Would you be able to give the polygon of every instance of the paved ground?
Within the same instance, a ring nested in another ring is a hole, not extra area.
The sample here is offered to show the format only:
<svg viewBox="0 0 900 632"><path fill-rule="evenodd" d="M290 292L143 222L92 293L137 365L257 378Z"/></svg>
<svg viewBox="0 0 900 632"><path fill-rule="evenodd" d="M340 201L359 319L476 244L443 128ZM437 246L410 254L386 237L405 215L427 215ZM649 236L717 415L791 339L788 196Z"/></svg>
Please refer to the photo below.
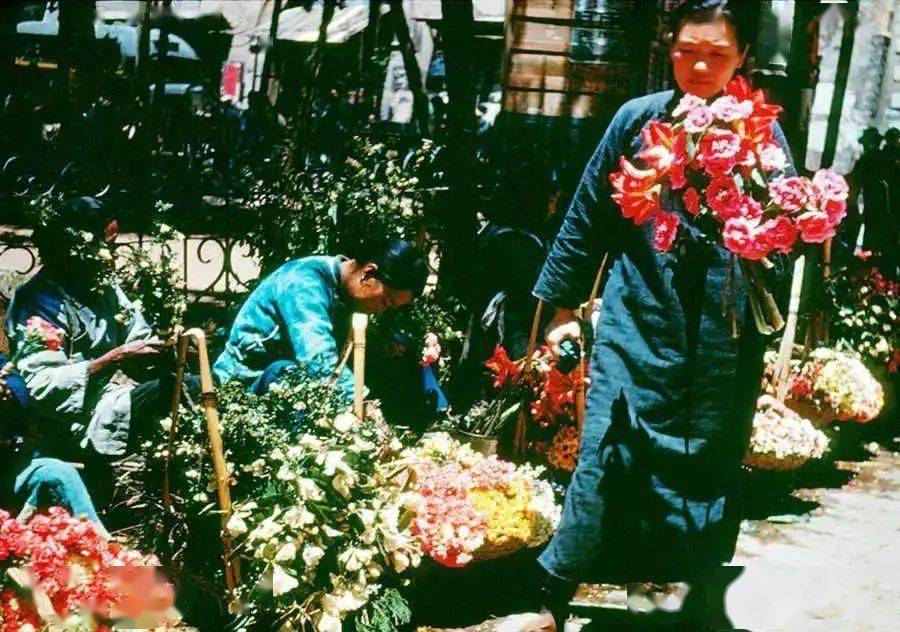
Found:
<svg viewBox="0 0 900 632"><path fill-rule="evenodd" d="M900 629L900 587L896 578L900 563L900 453L880 451L868 462L837 463L839 468L859 473L842 488L801 490L802 499L820 504L800 523L751 522L739 541L739 552L733 564L746 567L727 594L727 608L735 627L757 631L850 632L884 632Z"/></svg>

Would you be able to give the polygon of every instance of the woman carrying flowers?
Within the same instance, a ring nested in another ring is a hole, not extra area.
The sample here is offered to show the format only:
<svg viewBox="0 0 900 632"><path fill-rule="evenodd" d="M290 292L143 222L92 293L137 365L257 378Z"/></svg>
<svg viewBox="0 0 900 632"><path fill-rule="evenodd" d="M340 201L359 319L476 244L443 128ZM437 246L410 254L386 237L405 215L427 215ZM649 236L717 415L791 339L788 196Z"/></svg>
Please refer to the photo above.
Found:
<svg viewBox="0 0 900 632"><path fill-rule="evenodd" d="M604 252L612 262L590 366L591 380L578 465L568 490L560 528L539 561L556 585L553 599L564 604L570 585L582 581L629 583L632 604L650 608L652 595L638 590L649 582L689 582L696 597L705 594L714 570L733 555L739 521L735 498L742 457L747 449L763 365L764 340L751 317L741 267L734 264L734 255L753 260L774 254L798 232L795 224L763 225L763 210L755 200L736 189L736 177L748 164L762 164L770 180L793 174L787 142L775 120L778 110L742 82L730 83L746 58L755 3L720 0L688 0L675 11L670 55L678 88L631 100L618 111L586 168L567 215L533 292L557 308L547 331L547 342L555 347L565 338L578 338L579 327L572 310L586 298ZM786 204L810 205L806 185L788 177L770 194ZM723 239L709 239L694 227L702 205L706 215L727 225ZM741 133L723 131L707 135L694 147L685 139L714 124L740 126ZM690 168L712 175L713 183L704 191L689 187ZM817 212L805 230L819 234L828 230Z"/></svg>

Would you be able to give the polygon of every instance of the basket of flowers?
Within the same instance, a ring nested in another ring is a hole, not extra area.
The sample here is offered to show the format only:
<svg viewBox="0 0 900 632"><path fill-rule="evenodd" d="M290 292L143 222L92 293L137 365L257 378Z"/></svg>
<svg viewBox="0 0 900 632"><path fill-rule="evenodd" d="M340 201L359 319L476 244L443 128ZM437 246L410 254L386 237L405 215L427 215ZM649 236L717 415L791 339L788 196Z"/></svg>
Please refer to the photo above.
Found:
<svg viewBox="0 0 900 632"><path fill-rule="evenodd" d="M828 447L828 438L822 431L817 429L809 420L802 417L777 399L769 395L763 395L758 400L756 413L754 417L749 450L744 459L746 465L755 469L774 470L792 470L798 468L810 460L822 458Z"/></svg>
<svg viewBox="0 0 900 632"><path fill-rule="evenodd" d="M824 347L813 350L807 360L801 363L792 372L787 403L789 407L819 423L828 423L832 421L855 421L863 424L876 418L884 405L884 392L882 387L856 354Z"/></svg>

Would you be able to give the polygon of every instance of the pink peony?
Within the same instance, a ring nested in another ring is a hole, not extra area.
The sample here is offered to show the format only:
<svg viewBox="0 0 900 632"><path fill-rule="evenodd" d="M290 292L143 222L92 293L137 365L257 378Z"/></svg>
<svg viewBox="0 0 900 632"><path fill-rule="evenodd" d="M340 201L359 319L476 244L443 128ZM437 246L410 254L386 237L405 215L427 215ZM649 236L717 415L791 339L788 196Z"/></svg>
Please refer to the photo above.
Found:
<svg viewBox="0 0 900 632"><path fill-rule="evenodd" d="M840 175L830 169L820 169L813 176L812 182L816 195L819 200L827 200L846 201L849 195L849 187L845 179Z"/></svg>
<svg viewBox="0 0 900 632"><path fill-rule="evenodd" d="M800 235L802 240L808 243L821 243L835 235L835 226L830 220L827 214L821 211L809 211L800 215L796 220L797 225L800 231Z"/></svg>
<svg viewBox="0 0 900 632"><path fill-rule="evenodd" d="M739 100L731 95L725 95L717 99L711 104L710 109L716 118L728 122L747 118L754 112L754 105L752 101L748 100Z"/></svg>
<svg viewBox="0 0 900 632"><path fill-rule="evenodd" d="M723 221L730 218L740 216L743 198L732 178L725 176L714 178L710 183L706 191L706 197L707 203L712 212Z"/></svg>
<svg viewBox="0 0 900 632"><path fill-rule="evenodd" d="M798 231L792 220L788 216L781 215L774 219L764 222L760 228L763 232L766 240L769 247L781 253L786 253L790 252L797 239Z"/></svg>
<svg viewBox="0 0 900 632"><path fill-rule="evenodd" d="M684 129L689 133L699 133L705 131L714 120L714 116L712 110L704 104L692 109L688 112L684 122Z"/></svg>
<svg viewBox="0 0 900 632"><path fill-rule="evenodd" d="M656 215L654 226L654 237L653 244L655 249L662 252L668 252L671 248L675 240L680 222L679 216L673 213L662 211Z"/></svg>
<svg viewBox="0 0 900 632"><path fill-rule="evenodd" d="M702 136L698 145L696 158L698 163L712 176L729 174L737 164L741 147L741 138L733 132L722 129L711 129Z"/></svg>
<svg viewBox="0 0 900 632"><path fill-rule="evenodd" d="M764 234L759 228L758 222L741 217L737 217L726 220L723 230L723 243L728 250L746 259L759 260L765 257L770 249Z"/></svg>
<svg viewBox="0 0 900 632"><path fill-rule="evenodd" d="M780 170L786 168L788 164L786 155L782 148L774 141L762 143L757 149L757 152L760 165L764 171L770 172Z"/></svg>
<svg viewBox="0 0 900 632"><path fill-rule="evenodd" d="M691 187L686 189L683 195L683 200L686 210L690 213L695 216L699 213L700 207L701 199L695 188Z"/></svg>
<svg viewBox="0 0 900 632"><path fill-rule="evenodd" d="M769 194L774 202L783 209L790 212L808 210L812 210L815 197L815 191L811 182L806 178L795 176L782 176L769 183Z"/></svg>

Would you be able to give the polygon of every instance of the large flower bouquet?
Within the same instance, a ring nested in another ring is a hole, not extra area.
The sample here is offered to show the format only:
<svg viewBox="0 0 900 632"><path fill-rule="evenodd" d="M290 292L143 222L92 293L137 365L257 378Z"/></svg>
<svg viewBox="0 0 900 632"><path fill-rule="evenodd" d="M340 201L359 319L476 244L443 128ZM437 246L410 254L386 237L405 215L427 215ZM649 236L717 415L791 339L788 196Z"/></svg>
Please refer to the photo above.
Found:
<svg viewBox="0 0 900 632"><path fill-rule="evenodd" d="M550 484L540 479L541 469L525 465L516 465L499 459L495 456L485 457L453 439L445 432L425 436L421 444L406 453L415 473L412 489L414 493L410 503L416 514L412 522L412 533L420 541L423 552L445 567L462 567L473 561L500 557L528 547L536 547L547 541L559 522L560 510Z"/></svg>
<svg viewBox="0 0 900 632"><path fill-rule="evenodd" d="M884 395L882 386L855 354L823 347L813 350L805 361L794 364L790 380L788 404L806 413L812 418L824 422L837 421L855 421L863 423L873 420L878 416L884 404Z"/></svg>
<svg viewBox="0 0 900 632"><path fill-rule="evenodd" d="M638 225L653 221L653 247L667 253L676 242L683 217L707 239L724 247L740 260L756 325L764 334L780 329L784 324L774 300L766 286L760 266L771 267L770 254L791 252L798 242L820 243L833 236L845 215L849 188L843 177L829 170L820 170L811 178L776 174L789 167L786 152L773 135L773 126L782 108L767 103L761 90L752 91L746 80L738 77L727 85L722 95L711 102L690 94L683 96L668 121L652 121L642 131L643 149L637 156L644 164L642 169L623 157L619 158L621 170L610 174L612 197L624 215ZM686 215L662 208L662 188L678 192Z"/></svg>
<svg viewBox="0 0 900 632"><path fill-rule="evenodd" d="M173 629L181 620L174 607L173 586L157 577L156 571L159 561L153 556L147 556L105 539L89 521L74 518L62 509L54 506L47 514L37 515L24 524L0 510L0 629L9 631L36 630L103 630L145 628Z"/></svg>
<svg viewBox="0 0 900 632"><path fill-rule="evenodd" d="M863 358L877 363L895 373L900 367L900 327L897 322L900 317L900 282L889 280L876 267L866 272L842 270L828 280L828 294L830 299L831 333L839 348L857 351Z"/></svg>
<svg viewBox="0 0 900 632"><path fill-rule="evenodd" d="M769 395L764 395L759 398L753 424L749 449L744 459L745 464L756 469L779 470L794 469L812 459L820 459L828 448L828 438L823 432L815 428L809 420L802 417L775 398Z"/></svg>

